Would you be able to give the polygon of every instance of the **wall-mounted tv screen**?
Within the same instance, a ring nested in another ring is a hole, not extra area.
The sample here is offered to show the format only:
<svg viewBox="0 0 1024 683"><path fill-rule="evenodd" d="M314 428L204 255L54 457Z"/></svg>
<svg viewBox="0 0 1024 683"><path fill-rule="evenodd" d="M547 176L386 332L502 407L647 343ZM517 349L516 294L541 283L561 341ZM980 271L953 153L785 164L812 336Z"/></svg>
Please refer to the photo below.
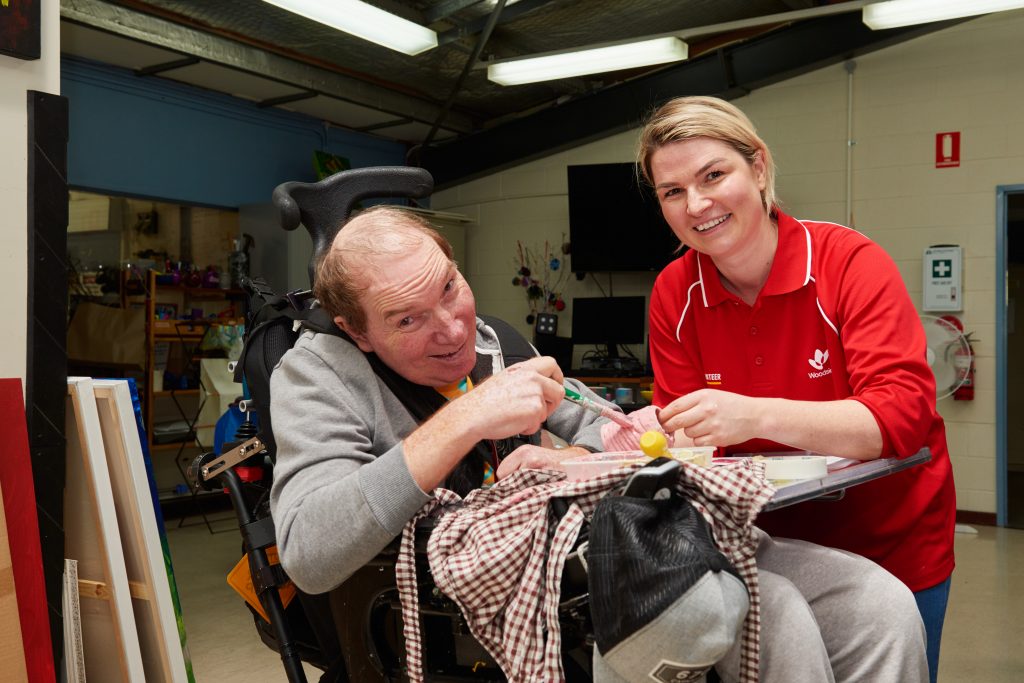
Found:
<svg viewBox="0 0 1024 683"><path fill-rule="evenodd" d="M659 271L678 255L674 253L679 242L664 220L653 192L638 181L635 163L617 163L567 166L572 271L578 273L610 271Z"/></svg>

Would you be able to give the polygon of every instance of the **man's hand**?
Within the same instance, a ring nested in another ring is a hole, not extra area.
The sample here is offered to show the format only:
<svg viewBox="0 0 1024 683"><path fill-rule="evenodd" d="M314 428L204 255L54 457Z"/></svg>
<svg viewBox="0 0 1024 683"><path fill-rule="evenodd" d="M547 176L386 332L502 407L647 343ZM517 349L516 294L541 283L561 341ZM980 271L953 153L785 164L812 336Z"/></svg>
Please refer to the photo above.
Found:
<svg viewBox="0 0 1024 683"><path fill-rule="evenodd" d="M511 366L482 382L468 393L452 402L451 409L458 410L467 422L467 426L481 439L500 439L519 434L532 434L538 431L546 419L557 407L564 397L563 376L556 362L551 357L537 357Z"/></svg>
<svg viewBox="0 0 1024 683"><path fill-rule="evenodd" d="M741 443L754 438L763 437L759 415L761 406L759 399L713 389L702 389L680 397L661 410L659 418L666 432L682 429L687 437L693 440L694 446L726 446Z"/></svg>
<svg viewBox="0 0 1024 683"><path fill-rule="evenodd" d="M409 471L422 490L429 491L438 486L472 446L482 439L502 439L516 435L535 433L564 397L563 374L551 357L537 357L512 366L482 382L471 391L451 401L404 439L404 452Z"/></svg>
<svg viewBox="0 0 1024 683"><path fill-rule="evenodd" d="M514 472L521 469L562 469L560 464L562 460L591 453L586 449L574 446L561 449L554 449L528 444L519 447L501 461L495 475L497 480L502 480Z"/></svg>

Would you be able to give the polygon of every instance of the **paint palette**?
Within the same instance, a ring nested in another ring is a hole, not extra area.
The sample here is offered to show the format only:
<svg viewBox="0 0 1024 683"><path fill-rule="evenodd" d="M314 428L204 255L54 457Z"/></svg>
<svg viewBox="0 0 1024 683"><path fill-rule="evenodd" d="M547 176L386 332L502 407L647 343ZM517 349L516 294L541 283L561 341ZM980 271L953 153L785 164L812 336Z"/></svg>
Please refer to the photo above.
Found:
<svg viewBox="0 0 1024 683"><path fill-rule="evenodd" d="M588 454L563 460L561 464L567 473L567 479L572 481L592 478L618 468L650 461L648 457L638 450L626 451Z"/></svg>
<svg viewBox="0 0 1024 683"><path fill-rule="evenodd" d="M572 481L592 478L604 473L621 467L649 462L651 459L638 450L588 454L565 460L561 463L567 474L567 479ZM668 448L671 457L682 462L690 462L704 466L708 466L715 449L708 447L694 447L690 448Z"/></svg>

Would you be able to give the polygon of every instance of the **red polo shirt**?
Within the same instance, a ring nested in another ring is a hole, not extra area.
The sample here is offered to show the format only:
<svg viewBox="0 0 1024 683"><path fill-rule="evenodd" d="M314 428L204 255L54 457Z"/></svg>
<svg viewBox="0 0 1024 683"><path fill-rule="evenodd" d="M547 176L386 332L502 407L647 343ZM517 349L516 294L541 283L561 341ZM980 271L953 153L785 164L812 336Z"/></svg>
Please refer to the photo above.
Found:
<svg viewBox="0 0 1024 683"><path fill-rule="evenodd" d="M883 437L883 457L907 457L927 445L933 454L930 463L848 490L843 501L806 503L762 515L758 524L775 535L802 539L855 552L877 561L916 591L935 586L952 573L955 495L942 418L936 413L934 379L925 357L925 334L895 264L879 246L852 229L829 223L798 221L780 212L778 218L778 246L769 277L753 307L726 290L710 257L691 251L668 266L657 278L650 304L650 349L655 376L654 404L664 406L683 394L706 387L752 396L815 401L854 399L867 406L877 421ZM788 449L763 439L728 447L729 453Z"/></svg>

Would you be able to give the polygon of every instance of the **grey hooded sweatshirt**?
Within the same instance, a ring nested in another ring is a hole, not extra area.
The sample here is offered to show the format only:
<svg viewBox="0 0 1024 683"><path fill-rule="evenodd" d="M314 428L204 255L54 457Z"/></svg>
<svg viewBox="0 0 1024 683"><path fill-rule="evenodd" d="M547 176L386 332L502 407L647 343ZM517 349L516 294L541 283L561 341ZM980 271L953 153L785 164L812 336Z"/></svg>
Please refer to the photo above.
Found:
<svg viewBox="0 0 1024 683"><path fill-rule="evenodd" d="M305 331L271 375L271 398L277 457L270 500L282 565L297 586L309 593L329 592L375 556L400 533L406 522L433 496L417 486L405 462L402 441L418 424L388 387L376 376L361 350L338 336ZM565 441L597 452L602 448L600 428L607 420L564 400L548 419L544 428ZM493 329L477 318L476 354L491 357L491 375L506 367ZM606 403L575 380L567 379L565 385L599 403Z"/></svg>

